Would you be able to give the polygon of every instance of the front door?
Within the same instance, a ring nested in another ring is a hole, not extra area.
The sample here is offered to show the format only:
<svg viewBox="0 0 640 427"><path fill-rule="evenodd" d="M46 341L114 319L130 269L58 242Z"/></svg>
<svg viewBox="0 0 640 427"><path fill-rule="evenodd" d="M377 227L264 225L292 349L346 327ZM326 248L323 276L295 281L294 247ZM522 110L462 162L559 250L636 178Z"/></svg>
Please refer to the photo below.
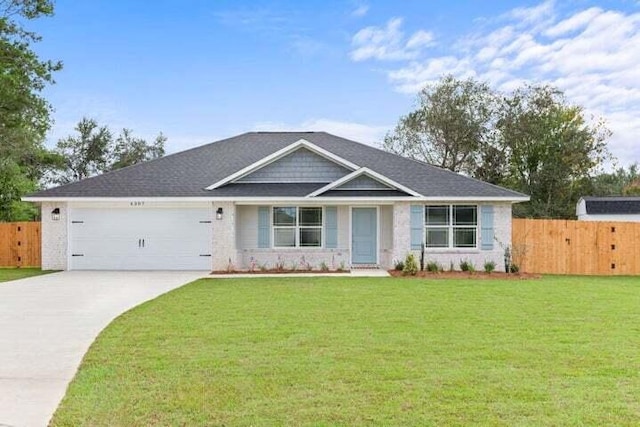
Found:
<svg viewBox="0 0 640 427"><path fill-rule="evenodd" d="M352 264L377 264L377 208L352 208Z"/></svg>

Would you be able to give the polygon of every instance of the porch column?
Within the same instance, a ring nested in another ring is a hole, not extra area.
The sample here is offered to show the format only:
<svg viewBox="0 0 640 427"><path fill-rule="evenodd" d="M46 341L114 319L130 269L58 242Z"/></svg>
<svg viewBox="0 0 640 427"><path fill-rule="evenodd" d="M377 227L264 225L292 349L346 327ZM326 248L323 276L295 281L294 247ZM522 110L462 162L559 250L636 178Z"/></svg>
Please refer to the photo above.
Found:
<svg viewBox="0 0 640 427"><path fill-rule="evenodd" d="M41 240L42 244L41 253L41 268L44 270L68 270L67 259L68 223L68 206L66 202L43 202L41 206ZM52 210L59 209L59 215L55 221L52 217Z"/></svg>
<svg viewBox="0 0 640 427"><path fill-rule="evenodd" d="M410 251L411 247L411 240L410 235L411 231L410 216L410 202L396 202L393 207L393 262L403 260Z"/></svg>
<svg viewBox="0 0 640 427"><path fill-rule="evenodd" d="M232 202L213 202L213 208L212 231L213 232L212 245L212 265L213 270L226 270L230 268L237 268L236 231L236 205ZM222 219L217 219L217 212L222 208Z"/></svg>

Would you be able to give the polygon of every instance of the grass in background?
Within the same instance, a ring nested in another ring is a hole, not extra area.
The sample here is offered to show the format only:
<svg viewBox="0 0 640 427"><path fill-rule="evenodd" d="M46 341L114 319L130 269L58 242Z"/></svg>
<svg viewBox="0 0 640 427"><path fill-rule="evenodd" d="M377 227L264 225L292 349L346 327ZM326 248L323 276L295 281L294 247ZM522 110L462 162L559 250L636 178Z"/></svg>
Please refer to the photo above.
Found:
<svg viewBox="0 0 640 427"><path fill-rule="evenodd" d="M28 277L40 275L49 273L52 271L43 271L39 268L4 268L0 267L0 282L2 282L20 279Z"/></svg>
<svg viewBox="0 0 640 427"><path fill-rule="evenodd" d="M546 277L540 280L502 281L315 278L203 279L142 305L116 319L93 343L52 422L53 426L210 425L470 425L636 425L640 424L640 279L627 277Z"/></svg>

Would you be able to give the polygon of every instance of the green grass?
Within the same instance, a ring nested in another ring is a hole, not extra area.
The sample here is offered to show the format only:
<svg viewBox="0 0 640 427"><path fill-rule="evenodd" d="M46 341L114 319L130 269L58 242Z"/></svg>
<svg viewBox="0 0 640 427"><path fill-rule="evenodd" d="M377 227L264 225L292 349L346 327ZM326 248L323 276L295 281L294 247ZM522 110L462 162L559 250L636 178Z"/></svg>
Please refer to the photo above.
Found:
<svg viewBox="0 0 640 427"><path fill-rule="evenodd" d="M10 281L44 274L50 273L50 271L43 271L39 268L4 268L0 267L0 282Z"/></svg>
<svg viewBox="0 0 640 427"><path fill-rule="evenodd" d="M53 426L244 425L466 425L639 425L640 417L640 278L607 278L548 277L526 281L383 279L304 278L200 280L127 312L111 324L92 345L53 420Z"/></svg>

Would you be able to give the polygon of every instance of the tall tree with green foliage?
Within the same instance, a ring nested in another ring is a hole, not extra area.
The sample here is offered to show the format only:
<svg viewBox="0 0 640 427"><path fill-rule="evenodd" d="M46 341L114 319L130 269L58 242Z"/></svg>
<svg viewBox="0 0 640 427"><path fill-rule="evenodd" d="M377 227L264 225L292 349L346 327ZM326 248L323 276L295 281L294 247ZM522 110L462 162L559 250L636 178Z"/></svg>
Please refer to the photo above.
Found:
<svg viewBox="0 0 640 427"><path fill-rule="evenodd" d="M36 212L34 208L19 201L21 196L37 187L39 181L46 169L56 162L56 157L51 155L45 148L43 142L51 123L50 115L51 107L41 93L46 86L53 83L53 73L61 69L62 63L55 61L41 60L31 46L41 40L40 36L24 28L23 24L34 19L53 15L53 2L48 0L0 0L0 160L0 220L5 221L32 219Z"/></svg>
<svg viewBox="0 0 640 427"><path fill-rule="evenodd" d="M619 196L624 194L624 189L640 179L640 172L638 163L634 163L627 168L623 167L619 167L612 172L606 173L601 173L596 175L587 183L588 189L587 194L595 196Z"/></svg>
<svg viewBox="0 0 640 427"><path fill-rule="evenodd" d="M589 125L581 107L568 104L560 91L549 86L525 86L506 97L497 122L497 127L500 143L506 150L509 170L504 185L530 195L531 201L514 206L514 214L518 216L559 218L573 217L576 201L584 191L583 181L609 156L605 141L611 134L602 121Z"/></svg>
<svg viewBox="0 0 640 427"><path fill-rule="evenodd" d="M400 119L396 128L385 137L384 146L387 150L531 195L531 202L514 205L514 213L519 216L572 218L577 198L589 193L592 175L609 155L605 143L610 133L603 122L590 123L579 106L570 105L559 90L548 86L524 86L509 94L501 94L491 89L487 84L470 79L458 80L451 76L445 76L438 83L427 86L418 96L418 108Z"/></svg>
<svg viewBox="0 0 640 427"><path fill-rule="evenodd" d="M130 129L123 129L116 139L108 127L99 125L95 119L85 117L75 126L76 134L59 140L54 151L62 160L63 166L53 173L50 181L56 184L66 184L124 167L161 157L165 154L164 145L168 139L161 133L150 144L144 139L136 137Z"/></svg>
<svg viewBox="0 0 640 427"><path fill-rule="evenodd" d="M112 152L112 160L110 166L110 170L114 170L157 158L164 156L165 152L164 146L167 139L161 132L150 145L145 139L135 137L130 129L125 128L121 132L115 142Z"/></svg>
<svg viewBox="0 0 640 427"><path fill-rule="evenodd" d="M395 129L386 135L383 147L389 151L458 172L474 174L484 154L489 152L482 147L490 143L491 129L491 122L494 112L496 98L487 84L471 79L459 80L450 75L442 78L439 82L427 86L418 94L418 106L416 110L401 118Z"/></svg>

